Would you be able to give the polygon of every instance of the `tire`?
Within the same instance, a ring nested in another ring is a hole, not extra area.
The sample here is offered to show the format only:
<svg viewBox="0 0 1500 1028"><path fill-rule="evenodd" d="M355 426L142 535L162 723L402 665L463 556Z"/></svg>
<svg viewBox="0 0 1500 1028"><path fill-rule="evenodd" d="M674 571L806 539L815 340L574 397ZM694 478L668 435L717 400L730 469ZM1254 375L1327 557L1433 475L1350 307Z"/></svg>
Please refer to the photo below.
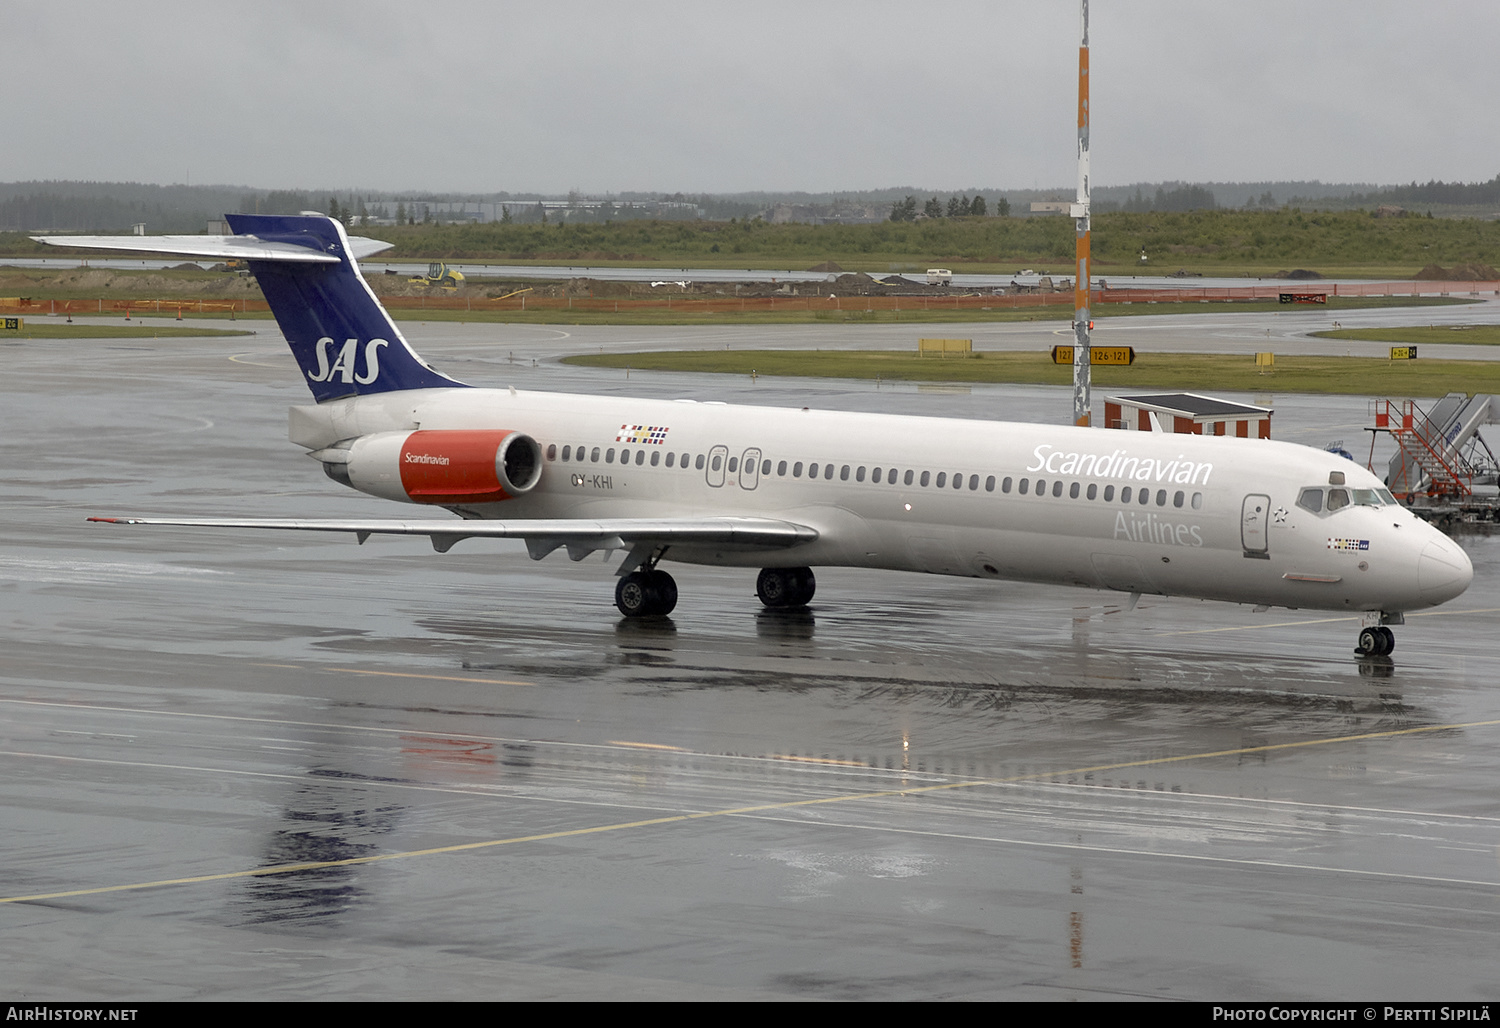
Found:
<svg viewBox="0 0 1500 1028"><path fill-rule="evenodd" d="M678 592L675 581L670 574L659 570L647 573L645 587L648 597L648 614L662 616L670 614L677 604Z"/></svg>
<svg viewBox="0 0 1500 1028"><path fill-rule="evenodd" d="M1381 637L1381 647L1379 651L1379 655L1389 655L1395 649L1395 637L1393 632L1389 627L1381 626L1378 630Z"/></svg>
<svg viewBox="0 0 1500 1028"><path fill-rule="evenodd" d="M633 572L620 578L617 583L615 593L615 603L620 612L627 617L640 617L649 613L653 590L648 589L645 577L639 572Z"/></svg>
<svg viewBox="0 0 1500 1028"><path fill-rule="evenodd" d="M1364 655L1379 655L1382 651L1382 647L1384 640L1378 628L1365 628L1359 634L1358 651Z"/></svg>
<svg viewBox="0 0 1500 1028"><path fill-rule="evenodd" d="M816 579L811 569L804 567L793 570L790 574L794 581L793 598L789 605L796 606L806 606L812 599L816 590Z"/></svg>
<svg viewBox="0 0 1500 1028"><path fill-rule="evenodd" d="M769 568L761 571L758 576L756 587L758 597L765 606L771 608L781 608L791 605L794 592L794 584L787 569Z"/></svg>

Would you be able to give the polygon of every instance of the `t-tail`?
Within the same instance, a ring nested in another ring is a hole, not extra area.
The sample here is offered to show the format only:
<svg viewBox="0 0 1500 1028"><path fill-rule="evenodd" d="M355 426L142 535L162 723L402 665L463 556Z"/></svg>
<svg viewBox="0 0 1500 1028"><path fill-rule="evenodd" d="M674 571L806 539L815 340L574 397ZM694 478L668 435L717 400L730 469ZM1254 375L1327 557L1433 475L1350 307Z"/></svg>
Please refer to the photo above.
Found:
<svg viewBox="0 0 1500 1028"><path fill-rule="evenodd" d="M69 246L177 254L195 257L244 260L255 277L317 401L402 390L464 386L429 367L408 344L361 274L356 258L387 249L389 244L347 235L339 221L322 215L265 215L226 214L234 236L182 236L36 237L42 242Z"/></svg>

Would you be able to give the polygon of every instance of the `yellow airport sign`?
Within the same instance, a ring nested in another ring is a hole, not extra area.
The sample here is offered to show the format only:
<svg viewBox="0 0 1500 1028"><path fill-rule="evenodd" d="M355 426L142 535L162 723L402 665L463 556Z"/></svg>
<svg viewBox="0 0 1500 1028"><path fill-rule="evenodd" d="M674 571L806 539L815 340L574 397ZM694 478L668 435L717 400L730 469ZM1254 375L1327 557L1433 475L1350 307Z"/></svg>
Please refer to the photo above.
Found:
<svg viewBox="0 0 1500 1028"><path fill-rule="evenodd" d="M1108 365L1127 366L1133 364L1135 354L1131 346L1096 346L1090 348L1090 363L1096 365ZM1056 346L1051 349L1054 364L1071 365L1074 361L1074 346Z"/></svg>
<svg viewBox="0 0 1500 1028"><path fill-rule="evenodd" d="M20 331L24 326L24 319L19 317L7 317L0 318L0 330L9 331Z"/></svg>
<svg viewBox="0 0 1500 1028"><path fill-rule="evenodd" d="M919 354L924 355L931 353L936 353L945 356L950 353L958 353L967 354L972 353L972 339L922 338L919 341Z"/></svg>
<svg viewBox="0 0 1500 1028"><path fill-rule="evenodd" d="M1418 347L1414 345L1407 346L1394 346L1390 348L1390 360L1412 360L1417 359L1418 353Z"/></svg>

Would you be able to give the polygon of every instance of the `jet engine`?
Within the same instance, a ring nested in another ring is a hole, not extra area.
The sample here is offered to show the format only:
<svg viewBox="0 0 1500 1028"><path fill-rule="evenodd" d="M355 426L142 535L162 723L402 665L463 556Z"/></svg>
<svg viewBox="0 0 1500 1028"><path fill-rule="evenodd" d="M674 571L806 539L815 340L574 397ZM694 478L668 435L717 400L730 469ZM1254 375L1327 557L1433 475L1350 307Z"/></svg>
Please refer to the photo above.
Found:
<svg viewBox="0 0 1500 1028"><path fill-rule="evenodd" d="M498 502L530 491L540 478L542 453L535 440L520 431L500 430L425 430L377 433L344 441L309 454L322 462L329 477L353 488L386 499L450 506Z"/></svg>

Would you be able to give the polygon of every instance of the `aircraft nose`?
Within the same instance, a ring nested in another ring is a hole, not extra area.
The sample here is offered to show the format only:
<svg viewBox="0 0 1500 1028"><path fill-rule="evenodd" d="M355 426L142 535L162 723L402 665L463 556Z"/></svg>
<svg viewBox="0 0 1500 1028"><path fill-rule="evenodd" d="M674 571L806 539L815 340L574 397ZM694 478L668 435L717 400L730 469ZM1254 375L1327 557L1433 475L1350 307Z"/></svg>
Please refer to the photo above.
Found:
<svg viewBox="0 0 1500 1028"><path fill-rule="evenodd" d="M1432 541L1422 551L1418 564L1418 587L1424 598L1435 604L1455 598L1466 590L1472 579L1473 573L1472 564L1466 553L1454 543L1445 538L1438 541Z"/></svg>

